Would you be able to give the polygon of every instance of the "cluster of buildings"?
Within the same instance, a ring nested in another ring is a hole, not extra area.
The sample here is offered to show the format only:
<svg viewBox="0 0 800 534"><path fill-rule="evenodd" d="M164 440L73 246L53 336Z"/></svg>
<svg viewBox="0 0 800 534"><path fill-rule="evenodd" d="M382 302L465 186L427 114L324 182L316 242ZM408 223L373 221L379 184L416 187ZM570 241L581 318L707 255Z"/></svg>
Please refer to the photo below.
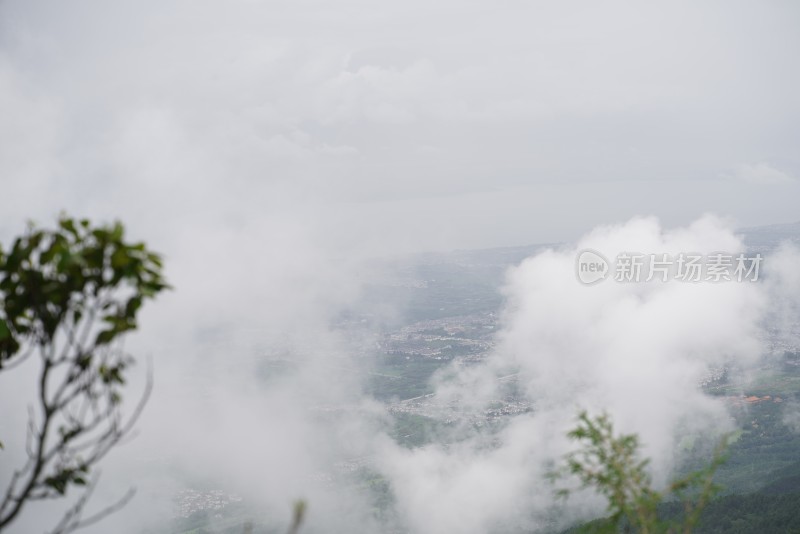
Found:
<svg viewBox="0 0 800 534"><path fill-rule="evenodd" d="M447 424L467 422L476 426L482 426L498 419L526 413L532 411L532 404L522 399L511 397L493 400L488 407L481 410L469 410L455 402L442 402L437 399L436 395L431 393L423 396L394 403L389 406L389 412L393 414L404 414L421 416L436 420Z"/></svg>
<svg viewBox="0 0 800 534"><path fill-rule="evenodd" d="M379 349L389 355L396 356L431 358L438 360L449 360L455 357L470 359L480 359L493 348L493 335L497 322L496 316L492 313L485 313L420 321L385 335L379 343Z"/></svg>
<svg viewBox="0 0 800 534"><path fill-rule="evenodd" d="M780 355L789 354L800 355L800 323L795 322L787 325L772 325L767 327L767 333L768 337L765 341L765 345L771 353ZM800 364L800 361L798 361L794 364ZM800 358L794 358L796 360L800 360Z"/></svg>
<svg viewBox="0 0 800 534"><path fill-rule="evenodd" d="M175 509L174 514L175 517L186 518L199 511L220 511L231 503L241 502L242 498L233 494L228 494L221 490L217 489L206 491L201 491L193 489L187 489L177 492L174 498Z"/></svg>

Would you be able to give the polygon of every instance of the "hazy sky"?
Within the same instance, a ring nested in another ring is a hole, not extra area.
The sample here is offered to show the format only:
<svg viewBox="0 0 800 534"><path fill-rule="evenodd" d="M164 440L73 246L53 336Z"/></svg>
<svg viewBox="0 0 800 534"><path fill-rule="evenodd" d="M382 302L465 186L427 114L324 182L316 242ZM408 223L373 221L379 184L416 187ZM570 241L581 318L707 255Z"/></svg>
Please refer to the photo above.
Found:
<svg viewBox="0 0 800 534"><path fill-rule="evenodd" d="M622 221L633 215L657 215L668 224L684 224L711 210L744 226L798 220L800 93L800 8L793 2L671 2L658 5L627 2L293 2L52 2L3 0L0 4L0 153L1 232L31 216L43 218L58 210L182 224L197 215L227 225L248 224L258 213L277 209L322 227L320 239L339 245L385 249L462 248L574 239L595 224Z"/></svg>

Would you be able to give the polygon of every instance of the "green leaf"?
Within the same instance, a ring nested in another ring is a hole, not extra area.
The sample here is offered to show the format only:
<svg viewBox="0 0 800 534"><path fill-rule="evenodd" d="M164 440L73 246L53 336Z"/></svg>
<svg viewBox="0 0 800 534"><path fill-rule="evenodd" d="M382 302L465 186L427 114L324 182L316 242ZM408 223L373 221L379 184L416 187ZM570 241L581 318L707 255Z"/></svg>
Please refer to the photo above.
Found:
<svg viewBox="0 0 800 534"><path fill-rule="evenodd" d="M117 242L121 240L123 236L124 232L124 228L120 222L116 222L113 227L110 238L113 241Z"/></svg>
<svg viewBox="0 0 800 534"><path fill-rule="evenodd" d="M125 316L130 319L134 318L142 304L142 297L134 296L128 300L125 309Z"/></svg>
<svg viewBox="0 0 800 534"><path fill-rule="evenodd" d="M131 259L124 248L118 248L113 254L111 259L112 263L112 267L116 270L123 269L131 263Z"/></svg>
<svg viewBox="0 0 800 534"><path fill-rule="evenodd" d="M75 237L79 237L73 220L68 218L64 218L59 221L59 226L63 229L74 235Z"/></svg>
<svg viewBox="0 0 800 534"><path fill-rule="evenodd" d="M102 331L98 334L95 343L97 345L104 345L109 343L116 337L117 333L116 329L113 328L108 330Z"/></svg>

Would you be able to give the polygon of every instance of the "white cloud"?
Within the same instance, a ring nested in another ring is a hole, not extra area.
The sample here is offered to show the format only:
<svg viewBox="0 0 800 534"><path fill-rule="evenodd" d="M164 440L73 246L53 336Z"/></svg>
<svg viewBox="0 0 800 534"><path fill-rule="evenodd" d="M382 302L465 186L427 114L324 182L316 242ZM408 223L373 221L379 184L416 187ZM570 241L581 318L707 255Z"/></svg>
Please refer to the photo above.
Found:
<svg viewBox="0 0 800 534"><path fill-rule="evenodd" d="M545 475L569 447L565 435L579 409L610 412L618 431L638 433L658 483L666 483L676 462L676 443L687 434L711 439L732 427L723 399L706 396L699 384L710 368L726 363L751 366L761 354L760 325L767 311L768 286L751 283L707 284L657 283L622 284L609 280L590 287L575 280L574 265L577 250L591 248L613 259L621 250L673 254L689 250L707 254L718 250L741 251L744 247L722 220L708 216L685 228L666 230L654 218L634 219L624 224L597 228L573 246L547 251L530 258L509 273L506 291L507 301L498 349L484 365L456 367L453 374L443 376L437 392L441 403L459 402L465 409L480 411L501 395L499 377L515 370L526 397L532 404L534 413L512 418L493 445L481 436L443 446L433 445L413 451L391 451L380 458L415 532L486 532L512 517L524 528L546 527L554 503ZM800 267L796 259L784 265L785 270ZM573 512L578 514L586 502L580 501ZM602 503L594 501L594 512L602 510Z"/></svg>

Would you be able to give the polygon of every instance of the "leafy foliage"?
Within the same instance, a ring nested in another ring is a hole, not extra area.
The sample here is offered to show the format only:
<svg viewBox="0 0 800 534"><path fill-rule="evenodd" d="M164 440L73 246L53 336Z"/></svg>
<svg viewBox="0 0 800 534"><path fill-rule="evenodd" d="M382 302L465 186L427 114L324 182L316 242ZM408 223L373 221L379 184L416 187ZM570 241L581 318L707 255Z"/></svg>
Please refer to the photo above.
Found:
<svg viewBox="0 0 800 534"><path fill-rule="evenodd" d="M0 249L0 372L8 372L34 354L39 355L37 410L30 410L27 445L28 461L12 475L0 504L0 531L12 523L28 502L63 497L71 487L84 487L84 493L66 513L53 532L67 532L98 519L104 514L81 520L81 513L94 485L89 472L129 430L141 411L149 393L150 383L131 417L123 419L120 409L126 369L135 361L118 347L121 336L137 327L137 317L143 303L169 287L162 276L162 258L147 249L144 243L126 242L122 225L93 226L89 221L62 217L54 230L37 229L33 225L6 250Z"/></svg>
<svg viewBox="0 0 800 534"><path fill-rule="evenodd" d="M588 524L586 529L601 532L633 531L644 534L665 533L690 533L696 525L702 511L719 489L713 481L714 474L725 459L723 452L726 448L726 439L718 448L711 463L704 468L672 482L663 493L652 488L652 480L647 470L648 460L639 459L639 438L634 434L615 435L611 420L606 413L592 418L585 411L580 413L578 426L567 434L570 438L581 443L582 447L566 456L566 467L555 474L556 478L571 475L577 478L583 488L593 488L606 498L608 517ZM682 503L682 512L678 519L666 520L659 517L659 505L675 498ZM558 493L563 497L568 497L570 490L562 489Z"/></svg>

